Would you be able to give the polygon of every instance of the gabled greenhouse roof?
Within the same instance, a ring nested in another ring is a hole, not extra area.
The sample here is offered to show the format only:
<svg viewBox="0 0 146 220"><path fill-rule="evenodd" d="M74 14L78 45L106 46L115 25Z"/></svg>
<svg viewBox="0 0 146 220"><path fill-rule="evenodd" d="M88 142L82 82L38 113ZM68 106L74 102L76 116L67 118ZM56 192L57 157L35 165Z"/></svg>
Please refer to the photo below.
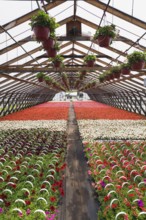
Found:
<svg viewBox="0 0 146 220"><path fill-rule="evenodd" d="M145 8L146 4L145 0L125 0L121 1L111 0L71 0L67 1L63 0L33 1L18 1L0 1L0 58L0 90L2 93L11 91L24 92L43 92L55 94L56 92L48 87L44 82L38 83L36 76L37 72L42 72L59 82L61 80L60 75L61 72L66 72L69 77L76 81L78 72L85 69L87 70L87 74L81 84L84 85L90 81L96 80L96 87L85 91L90 94L92 93L113 92L131 90L137 90L142 91L145 89L144 84L144 78L146 78L146 72L145 68L140 71L131 71L129 76L122 76L118 79L102 83L99 83L99 77L104 71L112 66L118 65L126 61L126 56L134 51L145 51L146 39L146 25ZM54 69L46 53L43 49L42 44L35 41L30 25L30 18L40 9L45 11L55 18L60 25L56 30L57 39L61 46L59 53L65 57L64 62L65 66L61 69ZM100 47L93 39L96 29L100 26L109 25L114 24L118 33L117 37L108 48ZM72 21L79 21L81 24L81 36L67 37L66 24ZM84 66L83 57L88 54L94 54L97 56L95 68L89 68Z"/></svg>

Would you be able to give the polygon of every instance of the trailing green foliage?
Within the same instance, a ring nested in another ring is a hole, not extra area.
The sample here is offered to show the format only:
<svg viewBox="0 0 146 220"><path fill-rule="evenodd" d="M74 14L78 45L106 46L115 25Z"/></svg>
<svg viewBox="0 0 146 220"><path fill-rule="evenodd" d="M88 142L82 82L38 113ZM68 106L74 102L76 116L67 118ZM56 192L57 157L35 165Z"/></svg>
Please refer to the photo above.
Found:
<svg viewBox="0 0 146 220"><path fill-rule="evenodd" d="M51 17L42 10L40 10L36 13L38 14L33 15L31 19L31 22L29 24L32 28L33 30L33 27L38 26L48 27L50 28L50 32L55 32L55 29L60 26L59 25L58 22L57 24L55 18L53 18Z"/></svg>
<svg viewBox="0 0 146 220"><path fill-rule="evenodd" d="M96 33L94 35L94 39L96 39L100 36L108 36L112 38L115 38L116 36L116 32L115 25L111 24L113 25L108 25L103 27L99 27L96 31Z"/></svg>

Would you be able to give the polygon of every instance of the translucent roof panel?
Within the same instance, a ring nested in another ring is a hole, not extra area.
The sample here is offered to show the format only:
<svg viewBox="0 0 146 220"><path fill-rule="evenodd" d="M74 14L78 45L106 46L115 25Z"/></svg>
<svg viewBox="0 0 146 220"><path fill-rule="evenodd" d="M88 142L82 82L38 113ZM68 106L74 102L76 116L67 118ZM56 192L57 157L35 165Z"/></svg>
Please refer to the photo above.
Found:
<svg viewBox="0 0 146 220"><path fill-rule="evenodd" d="M72 0L67 1L59 0L53 0L48 3L44 1L46 12L57 20L61 25L56 30L56 38L60 44L61 50L57 53L66 56L64 62L68 66L75 68L84 64L83 61L84 56L88 54L93 54L97 55L96 64L100 66L108 68L113 65L119 65L124 62L126 62L127 54L129 54L136 50L139 51L145 51L146 39L146 21L145 12L146 0L125 0L121 1L111 0L108 7L109 0L84 0L80 0L76 1ZM20 72L16 70L11 72L3 71L4 77L1 73L0 82L3 86L7 86L7 90L11 87L10 83L19 88L21 84L25 87L25 83L20 83L16 80L24 79L30 82L37 82L35 75L36 75L37 71L32 73L23 70L27 67L32 68L42 64L42 68L48 64L48 68L52 68L52 63L48 59L47 53L43 49L41 41L36 43L33 32L29 24L31 15L34 13L34 10L43 9L42 1L8 1L0 0L0 25L2 26L0 29L0 65L9 68L14 66L23 68ZM126 89L130 84L129 88L143 88L143 80L145 76L145 72L131 71L130 76L121 77L119 81L117 80L103 86L105 90L120 87ZM93 37L98 26L110 25L113 24L116 26L117 36L112 42L108 48L100 47ZM67 23L71 21L77 21L81 22L81 36L67 36ZM96 78L100 72L103 72L102 67L100 71L96 68L92 73L86 76L87 82L91 76L91 78ZM48 70L48 75L55 76L55 80L59 80L60 75L54 71L50 73ZM12 77L16 79L8 78L7 74ZM26 88L29 86L26 83ZM103 10L107 9L106 12Z"/></svg>

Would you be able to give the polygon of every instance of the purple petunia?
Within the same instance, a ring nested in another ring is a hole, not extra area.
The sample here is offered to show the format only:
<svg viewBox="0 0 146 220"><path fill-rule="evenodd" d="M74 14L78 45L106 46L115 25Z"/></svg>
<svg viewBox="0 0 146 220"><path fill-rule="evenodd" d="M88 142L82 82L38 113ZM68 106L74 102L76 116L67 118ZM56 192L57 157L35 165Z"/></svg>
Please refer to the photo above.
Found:
<svg viewBox="0 0 146 220"><path fill-rule="evenodd" d="M140 207L144 207L144 204L142 200L138 200L138 206Z"/></svg>
<svg viewBox="0 0 146 220"><path fill-rule="evenodd" d="M100 183L103 188L105 188L106 184L104 181L101 181Z"/></svg>

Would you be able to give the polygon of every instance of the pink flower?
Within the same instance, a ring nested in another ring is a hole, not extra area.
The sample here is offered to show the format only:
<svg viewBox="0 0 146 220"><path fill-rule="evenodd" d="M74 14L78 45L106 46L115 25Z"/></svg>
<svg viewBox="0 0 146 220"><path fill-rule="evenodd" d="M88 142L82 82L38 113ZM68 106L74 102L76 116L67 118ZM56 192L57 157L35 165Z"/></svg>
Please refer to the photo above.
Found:
<svg viewBox="0 0 146 220"><path fill-rule="evenodd" d="M29 215L31 211L29 210L31 209L27 209L26 214Z"/></svg>
<svg viewBox="0 0 146 220"><path fill-rule="evenodd" d="M18 213L19 217L23 217L23 213L21 212Z"/></svg>

